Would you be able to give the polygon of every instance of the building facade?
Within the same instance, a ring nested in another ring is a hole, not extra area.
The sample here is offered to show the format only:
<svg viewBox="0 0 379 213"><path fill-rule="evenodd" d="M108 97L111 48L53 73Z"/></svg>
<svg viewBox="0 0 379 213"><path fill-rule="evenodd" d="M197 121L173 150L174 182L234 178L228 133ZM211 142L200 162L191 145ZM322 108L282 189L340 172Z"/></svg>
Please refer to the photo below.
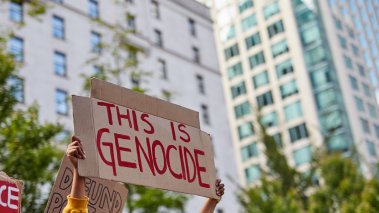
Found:
<svg viewBox="0 0 379 213"><path fill-rule="evenodd" d="M292 166L303 172L307 171L313 150L318 147L322 147L331 152L358 153L361 171L369 176L373 170L372 166L378 160L379 130L378 107L375 100L374 88L370 79L370 67L366 64L364 56L366 51L360 44L359 38L360 32L353 23L331 8L328 1L316 0L264 0L260 1L244 0L219 0L211 2L212 11L217 46L233 140L238 163L240 182L244 185L254 184L260 177L262 169L266 169L262 143L260 143L256 121L258 112L262 116L261 121L267 128L268 133L272 135Z"/></svg>
<svg viewBox="0 0 379 213"><path fill-rule="evenodd" d="M83 89L84 81L83 74L90 75L98 71L99 67L89 62L95 57L108 61L110 54L102 57L104 45L112 44L113 34L106 26L117 26L137 32L128 38L132 44L144 51L136 56L140 62L138 68L150 74L139 83L142 87L147 89L147 94L164 99L200 112L201 129L212 135L214 146L216 167L219 175L227 186L227 192L218 207L218 212L237 212L237 205L234 193L236 186L227 177L237 177L234 153L230 152L232 145L226 110L219 69L209 9L194 1L182 0L141 0L115 1L79 0L55 0L48 3L48 9L46 13L38 17L27 16L28 6L15 3L4 2L0 3L0 20L2 32L13 32L9 39L8 49L21 64L17 75L10 80L10 84L16 86L15 95L23 107L35 102L40 105L40 121L60 122L66 129L62 136L73 130L72 111L68 97L73 94L88 95ZM111 80L126 87L131 87L137 84L130 73L122 72L119 78ZM193 196L187 204L186 212L198 212L205 198Z"/></svg>

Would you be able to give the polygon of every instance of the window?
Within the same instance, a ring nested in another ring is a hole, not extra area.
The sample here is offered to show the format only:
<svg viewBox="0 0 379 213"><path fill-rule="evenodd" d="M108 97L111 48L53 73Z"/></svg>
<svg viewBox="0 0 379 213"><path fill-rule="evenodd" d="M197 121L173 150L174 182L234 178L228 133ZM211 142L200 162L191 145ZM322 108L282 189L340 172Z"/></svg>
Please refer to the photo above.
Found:
<svg viewBox="0 0 379 213"><path fill-rule="evenodd" d="M134 15L128 13L127 16L127 28L134 31L136 30L136 19Z"/></svg>
<svg viewBox="0 0 379 213"><path fill-rule="evenodd" d="M319 42L321 41L321 37L319 28L317 25L306 29L301 32L301 39L304 46L309 46L317 42Z"/></svg>
<svg viewBox="0 0 379 213"><path fill-rule="evenodd" d="M268 92L267 92L263 94L256 97L259 109L260 108L273 104L273 99L271 91L270 91Z"/></svg>
<svg viewBox="0 0 379 213"><path fill-rule="evenodd" d="M63 0L53 0L53 2L61 4L63 3Z"/></svg>
<svg viewBox="0 0 379 213"><path fill-rule="evenodd" d="M13 54L13 56L15 60L20 62L24 60L24 43L23 39L22 39L18 37L11 37L9 41L9 51L12 56Z"/></svg>
<svg viewBox="0 0 379 213"><path fill-rule="evenodd" d="M371 141L366 141L368 153L373 157L376 157L377 155L375 144Z"/></svg>
<svg viewBox="0 0 379 213"><path fill-rule="evenodd" d="M260 169L259 165L253 165L248 167L243 171L245 171L245 175L247 183L248 184L252 183L258 180L259 180L259 179L261 175Z"/></svg>
<svg viewBox="0 0 379 213"><path fill-rule="evenodd" d="M23 20L23 7L22 3L18 3L13 1L10 1L9 4L9 19L15 22L22 22Z"/></svg>
<svg viewBox="0 0 379 213"><path fill-rule="evenodd" d="M292 103L285 106L284 109L285 119L286 121L290 121L294 119L299 118L303 116L303 112L302 107L300 101L298 101L293 103Z"/></svg>
<svg viewBox="0 0 379 213"><path fill-rule="evenodd" d="M305 61L308 67L309 66L313 66L319 63L321 63L327 60L327 56L325 51L323 47L321 46L319 46L310 50L305 53Z"/></svg>
<svg viewBox="0 0 379 213"><path fill-rule="evenodd" d="M245 39L246 49L248 49L256 45L261 43L261 40L259 32L256 33L250 36Z"/></svg>
<svg viewBox="0 0 379 213"><path fill-rule="evenodd" d="M196 47L192 47L193 59L194 62L199 63L200 63L200 53L198 48Z"/></svg>
<svg viewBox="0 0 379 213"><path fill-rule="evenodd" d="M340 46L341 47L344 49L347 49L347 43L345 38L340 35L338 35L338 38Z"/></svg>
<svg viewBox="0 0 379 213"><path fill-rule="evenodd" d="M360 112L364 112L365 111L364 106L362 99L355 96L354 97L356 107Z"/></svg>
<svg viewBox="0 0 379 213"><path fill-rule="evenodd" d="M253 144L250 144L246 146L242 147L241 151L242 157L242 161L246 161L253 157L259 156L258 155L258 151L257 144L255 143L251 143Z"/></svg>
<svg viewBox="0 0 379 213"><path fill-rule="evenodd" d="M56 51L54 53L54 71L56 75L63 76L67 76L66 61L66 55L63 53Z"/></svg>
<svg viewBox="0 0 379 213"><path fill-rule="evenodd" d="M342 24L342 23L338 18L334 17L333 18L336 28L342 30L343 29Z"/></svg>
<svg viewBox="0 0 379 213"><path fill-rule="evenodd" d="M277 133L273 135L272 136L272 137L278 147L281 148L283 147L282 138L281 133Z"/></svg>
<svg viewBox="0 0 379 213"><path fill-rule="evenodd" d="M220 33L220 37L222 42L225 42L231 39L235 38L236 34L236 30L234 25L229 25L231 26L227 26L221 29Z"/></svg>
<svg viewBox="0 0 379 213"><path fill-rule="evenodd" d="M351 58L345 55L344 56L344 62L346 67L350 69L353 69L353 64Z"/></svg>
<svg viewBox="0 0 379 213"><path fill-rule="evenodd" d="M58 16L54 15L53 18L53 35L55 38L63 40L65 37L65 28L64 19Z"/></svg>
<svg viewBox="0 0 379 213"><path fill-rule="evenodd" d="M343 125L344 117L340 111L336 110L332 111L328 111L328 112L323 114L320 119L323 130L323 131L328 133L329 134L333 134L338 130L343 127Z"/></svg>
<svg viewBox="0 0 379 213"><path fill-rule="evenodd" d="M239 139L241 140L254 134L254 128L251 122L245 122L245 123L239 126L238 127L238 131Z"/></svg>
<svg viewBox="0 0 379 213"><path fill-rule="evenodd" d="M308 132L306 127L306 123L305 125L304 123L297 126L293 127L289 129L290 139L292 143L296 141L301 139L309 137L308 136Z"/></svg>
<svg viewBox="0 0 379 213"><path fill-rule="evenodd" d="M319 109L324 109L332 106L336 104L337 104L337 96L334 90L335 89L329 89L325 90L316 94L316 102Z"/></svg>
<svg viewBox="0 0 379 213"><path fill-rule="evenodd" d="M348 28L348 33L350 37L350 38L354 39L355 38L355 34L353 30L354 29Z"/></svg>
<svg viewBox="0 0 379 213"><path fill-rule="evenodd" d="M351 76L349 76L351 87L355 90L359 90L358 83L357 84L357 79L355 77Z"/></svg>
<svg viewBox="0 0 379 213"><path fill-rule="evenodd" d="M315 70L312 72L311 73L311 81L314 88L317 88L322 87L329 84L331 81L332 83L332 78L330 73L328 67L322 67L322 68Z"/></svg>
<svg viewBox="0 0 379 213"><path fill-rule="evenodd" d="M378 116L377 113L377 109L374 105L370 104L368 104L369 114L371 118L375 118L375 120Z"/></svg>
<svg viewBox="0 0 379 213"><path fill-rule="evenodd" d="M360 76L365 77L366 77L366 74L365 69L362 65L358 64L357 67L358 65L358 70L360 74Z"/></svg>
<svg viewBox="0 0 379 213"><path fill-rule="evenodd" d="M280 19L280 21L278 21L267 27L268 33L270 38L271 38L276 35L282 32L284 32L284 28L283 23Z"/></svg>
<svg viewBox="0 0 379 213"><path fill-rule="evenodd" d="M362 85L364 93L367 97L371 97L371 93L370 89L368 85L364 83L362 83Z"/></svg>
<svg viewBox="0 0 379 213"><path fill-rule="evenodd" d="M204 94L205 94L205 88L203 76L199 75L196 75L196 77L198 88L199 93Z"/></svg>
<svg viewBox="0 0 379 213"><path fill-rule="evenodd" d="M68 98L68 93L65 91L60 89L56 89L55 97L56 107L56 112L59 114L64 115L68 115L68 101L67 96Z"/></svg>
<svg viewBox="0 0 379 213"><path fill-rule="evenodd" d="M269 4L270 5L265 6L263 10L264 16L266 20L272 16L274 16L274 15L279 13L280 11L279 5L277 1L275 1Z"/></svg>
<svg viewBox="0 0 379 213"><path fill-rule="evenodd" d="M232 97L233 99L241 95L246 94L247 91L246 90L245 82L243 81L231 87L231 91Z"/></svg>
<svg viewBox="0 0 379 213"><path fill-rule="evenodd" d="M155 29L154 32L154 42L157 46L162 47L163 47L163 43L162 34L160 30Z"/></svg>
<svg viewBox="0 0 379 213"><path fill-rule="evenodd" d="M240 13L242 13L248 9L252 7L253 7L253 1L251 0L239 0L239 9Z"/></svg>
<svg viewBox="0 0 379 213"><path fill-rule="evenodd" d="M296 18L299 25L303 25L302 26L314 21L316 17L316 11L312 9L304 9L304 10L297 12L297 16Z"/></svg>
<svg viewBox="0 0 379 213"><path fill-rule="evenodd" d="M97 53L97 54L101 53L101 34L92 31L91 34L91 50L93 53Z"/></svg>
<svg viewBox="0 0 379 213"><path fill-rule="evenodd" d="M159 4L157 1L153 0L152 2L151 0L152 8L151 12L153 17L157 19L160 19L160 15Z"/></svg>
<svg viewBox="0 0 379 213"><path fill-rule="evenodd" d="M360 53L359 49L356 45L352 44L351 46L354 54L356 57L359 57Z"/></svg>
<svg viewBox="0 0 379 213"><path fill-rule="evenodd" d="M89 0L89 16L92 18L99 18L99 5L97 0Z"/></svg>
<svg viewBox="0 0 379 213"><path fill-rule="evenodd" d="M167 80L168 78L167 68L166 63L164 60L160 59L158 61L158 71L159 69L161 79L163 79Z"/></svg>
<svg viewBox="0 0 379 213"><path fill-rule="evenodd" d="M292 63L292 62L289 58L289 60L284 61L275 66L276 70L277 77L278 79L281 78L283 76L293 72L294 71Z"/></svg>
<svg viewBox="0 0 379 213"><path fill-rule="evenodd" d="M374 125L375 133L376 133L376 137L379 138L379 125Z"/></svg>
<svg viewBox="0 0 379 213"><path fill-rule="evenodd" d="M264 85L267 85L269 83L269 79L267 71L264 71L260 73L254 76L253 75L253 80L254 88L256 89Z"/></svg>
<svg viewBox="0 0 379 213"><path fill-rule="evenodd" d="M363 132L370 134L371 131L370 130L369 124L367 120L362 118L360 118L361 127Z"/></svg>
<svg viewBox="0 0 379 213"><path fill-rule="evenodd" d="M249 57L249 61L250 69L252 69L261 64L265 63L265 59L263 51L260 52L254 55Z"/></svg>
<svg viewBox="0 0 379 213"><path fill-rule="evenodd" d="M230 66L227 70L229 79L233 79L235 77L243 74L242 64L241 63L237 63L237 64Z"/></svg>
<svg viewBox="0 0 379 213"><path fill-rule="evenodd" d="M235 116L237 119L243 117L245 115L251 114L250 113L250 106L249 102L245 101L247 102L245 102L234 107Z"/></svg>
<svg viewBox="0 0 379 213"><path fill-rule="evenodd" d="M311 161L312 157L311 146L308 145L308 146L295 150L293 153L294 158L296 166L299 166L305 163L309 163Z"/></svg>
<svg viewBox="0 0 379 213"><path fill-rule="evenodd" d="M257 25L257 21L256 14L253 14L246 17L247 18L242 19L241 24L243 32L244 31L246 31L253 27Z"/></svg>
<svg viewBox="0 0 379 213"><path fill-rule="evenodd" d="M276 43L271 46L271 49L273 58L274 58L285 53L289 51L288 43L287 40L283 40L281 41Z"/></svg>
<svg viewBox="0 0 379 213"><path fill-rule="evenodd" d="M24 80L21 78L13 75L9 77L8 80L7 84L9 85L11 92L13 96L18 102L23 103L24 103Z"/></svg>
<svg viewBox="0 0 379 213"><path fill-rule="evenodd" d="M286 99L285 98L298 93L298 90L297 85L295 80L292 80L280 86L280 90L282 99Z"/></svg>
<svg viewBox="0 0 379 213"><path fill-rule="evenodd" d="M190 34L195 37L196 37L196 28L195 21L192 19L188 19L188 23Z"/></svg>
<svg viewBox="0 0 379 213"><path fill-rule="evenodd" d="M210 125L210 120L208 106L204 104L201 105L201 110L202 118L205 124Z"/></svg>
<svg viewBox="0 0 379 213"><path fill-rule="evenodd" d="M227 60L235 56L239 55L239 51L238 44L236 44L232 46L228 48L227 47L224 51L226 61Z"/></svg>
<svg viewBox="0 0 379 213"><path fill-rule="evenodd" d="M261 117L261 121L262 125L268 128L271 127L276 126L278 125L278 121L277 114L276 112L273 112L266 114Z"/></svg>

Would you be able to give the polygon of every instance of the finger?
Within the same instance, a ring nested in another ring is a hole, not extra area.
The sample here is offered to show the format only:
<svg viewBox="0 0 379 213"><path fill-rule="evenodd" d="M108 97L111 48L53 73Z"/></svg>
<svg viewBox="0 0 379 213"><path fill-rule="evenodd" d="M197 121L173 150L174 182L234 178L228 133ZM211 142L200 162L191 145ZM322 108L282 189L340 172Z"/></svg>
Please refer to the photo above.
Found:
<svg viewBox="0 0 379 213"><path fill-rule="evenodd" d="M220 182L221 184L221 179L217 179L216 182L216 187L219 186Z"/></svg>
<svg viewBox="0 0 379 213"><path fill-rule="evenodd" d="M80 141L80 139L74 135L72 137L72 142L77 141L81 142Z"/></svg>
<svg viewBox="0 0 379 213"><path fill-rule="evenodd" d="M82 159L86 159L84 158L86 157L84 152L82 148L80 147L77 149L79 154L82 156Z"/></svg>

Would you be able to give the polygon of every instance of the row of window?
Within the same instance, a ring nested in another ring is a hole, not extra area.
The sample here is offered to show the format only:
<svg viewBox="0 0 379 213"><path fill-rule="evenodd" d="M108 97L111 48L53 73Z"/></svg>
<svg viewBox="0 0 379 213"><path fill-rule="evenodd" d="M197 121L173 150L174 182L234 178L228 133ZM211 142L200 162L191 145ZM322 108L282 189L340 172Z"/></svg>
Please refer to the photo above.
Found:
<svg viewBox="0 0 379 213"><path fill-rule="evenodd" d="M301 148L297 149L292 152L293 158L295 162L295 165L298 166L308 163L312 160L312 145L308 145ZM244 169L245 177L248 185L249 184L259 180L261 176L261 169L259 165L251 165ZM252 155L257 154L257 149L255 143L250 146L251 147L247 147L242 151L243 155L252 154Z"/></svg>
<svg viewBox="0 0 379 213"><path fill-rule="evenodd" d="M276 43L271 46L272 53L273 57L274 58L284 53L289 51L287 40L283 40L281 41ZM271 38L280 33L284 32L284 29L283 22L280 20L267 27L268 33L270 38ZM245 41L246 49L249 49L261 43L261 38L259 32L257 32L245 38ZM235 56L238 56L240 52L239 49L238 44L234 44L224 50L225 59L227 60ZM255 26L255 22L248 19L252 16L250 16L241 21L243 22L242 26L245 27L244 26L248 27ZM263 61L264 63L264 57L262 52Z"/></svg>

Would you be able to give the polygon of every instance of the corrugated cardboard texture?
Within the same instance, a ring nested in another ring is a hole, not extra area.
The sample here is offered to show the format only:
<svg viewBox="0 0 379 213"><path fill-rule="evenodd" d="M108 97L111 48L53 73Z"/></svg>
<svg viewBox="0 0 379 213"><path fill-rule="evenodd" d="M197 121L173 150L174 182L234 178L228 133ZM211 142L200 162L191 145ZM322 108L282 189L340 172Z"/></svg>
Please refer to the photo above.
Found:
<svg viewBox="0 0 379 213"><path fill-rule="evenodd" d="M85 183L85 188L87 196L90 198L88 208L90 213L121 213L127 198L127 190L124 185L117 182L95 178L86 178ZM45 213L61 213L66 205L67 203L67 196L70 194L73 177L73 167L66 155L62 160L60 168L58 172L56 180L54 184L51 192L49 198L45 211Z"/></svg>
<svg viewBox="0 0 379 213"><path fill-rule="evenodd" d="M113 103L143 112L160 117L170 120L182 123L200 129L199 113L184 107L177 105L152 97L115 85L108 82L93 78L91 82L91 97Z"/></svg>
<svg viewBox="0 0 379 213"><path fill-rule="evenodd" d="M3 213L13 213L18 212L16 213L21 213L21 207L23 188L23 182L19 180L14 179L10 177L5 173L1 171L0 172L0 181L5 183L7 184L5 184L7 188L3 190L3 193L8 193L8 189L9 186L15 187L19 190L18 197L18 210L16 209L11 209L7 207L0 205L0 212ZM1 201L7 204L5 205L8 205L8 199ZM15 195L14 192L10 193L14 196ZM14 204L14 201L11 201L11 204ZM8 194L7 195L6 197L8 197Z"/></svg>
<svg viewBox="0 0 379 213"><path fill-rule="evenodd" d="M92 144L93 141L95 141L95 135L93 127L93 119L91 106L90 102L90 98L77 96L72 96L73 112L74 128L75 136L79 138L82 144ZM88 176L95 177L98 173L98 168L93 166L97 161L97 157L92 155L87 156L87 161L83 161L79 159L78 165L83 165L79 167L79 174L82 174L82 169L86 169L89 170L85 172ZM92 146L83 146L84 151L87 153L91 153L96 152L96 147Z"/></svg>
<svg viewBox="0 0 379 213"><path fill-rule="evenodd" d="M216 178L216 171L213 160L213 154L211 142L208 135L199 129L156 116L93 98L73 97L74 116L80 116L81 118L75 118L75 135L80 129L76 126L81 126L80 134L79 138L93 138L89 140L85 140L83 144L87 159L79 162L79 173L83 176L94 177L147 186L198 195L207 197L218 198L215 193L214 185ZM171 171L190 175L185 178L175 178ZM190 153L184 161L184 155L180 155L180 150L188 149ZM198 167L195 166L196 158L195 150L199 150L204 153L197 155ZM120 120L117 112L129 116ZM126 162L134 164L134 168L122 164ZM147 134L152 125L154 129L154 133ZM115 139L119 133L127 138L121 138ZM210 188L204 187L203 183L208 184ZM168 152L168 146L174 147ZM183 141L190 136L190 141ZM204 167L204 172L197 168ZM194 181L187 181L195 177ZM179 129L187 131L182 133ZM145 121L141 118L145 115ZM104 104L110 106L105 108ZM173 134L175 133L175 140Z"/></svg>

